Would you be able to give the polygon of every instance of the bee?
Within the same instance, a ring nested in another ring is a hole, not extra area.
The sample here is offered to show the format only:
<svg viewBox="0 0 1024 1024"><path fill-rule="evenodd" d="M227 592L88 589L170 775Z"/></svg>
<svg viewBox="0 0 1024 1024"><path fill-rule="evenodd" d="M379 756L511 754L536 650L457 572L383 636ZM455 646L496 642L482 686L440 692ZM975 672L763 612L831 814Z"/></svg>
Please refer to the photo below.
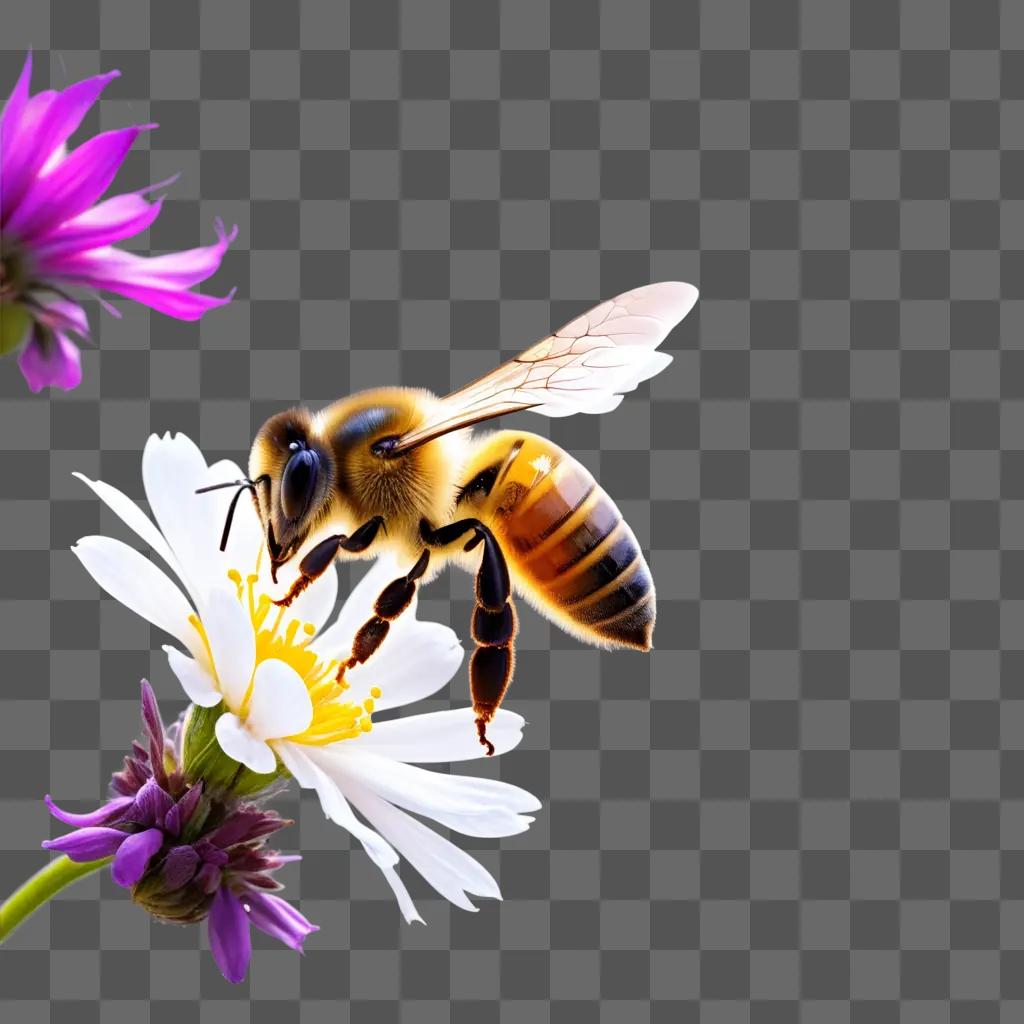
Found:
<svg viewBox="0 0 1024 1024"><path fill-rule="evenodd" d="M417 587L452 562L475 574L475 605L471 628L476 647L468 668L478 739L492 753L485 731L512 680L517 622L512 593L520 594L560 628L592 645L650 650L656 611L654 582L635 535L608 494L581 463L545 437L516 429L475 435L471 428L491 418L525 410L553 417L612 411L635 386L663 370L672 358L656 348L694 305L698 290L686 283L664 282L642 287L600 304L488 374L443 398L421 389L389 387L347 396L316 413L297 407L272 416L257 433L250 454L248 479L239 482L225 522L224 544L239 495L251 492L263 527L272 573L301 554L298 578L278 603L286 606L339 557L372 558L388 549L411 568L381 591L372 616L356 634L350 657L339 673L367 660L384 640L393 621L410 605Z"/></svg>

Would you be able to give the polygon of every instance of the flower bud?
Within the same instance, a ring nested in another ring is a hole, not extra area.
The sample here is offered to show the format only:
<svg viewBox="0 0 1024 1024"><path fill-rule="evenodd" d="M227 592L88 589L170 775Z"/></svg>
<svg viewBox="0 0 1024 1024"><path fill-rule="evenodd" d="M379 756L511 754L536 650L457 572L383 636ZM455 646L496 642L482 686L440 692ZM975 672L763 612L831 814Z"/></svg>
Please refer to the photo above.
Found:
<svg viewBox="0 0 1024 1024"><path fill-rule="evenodd" d="M183 770L178 741L183 732L177 726L165 731L152 690L144 680L141 688L145 743L136 743L110 784L114 795L103 807L86 814L67 813L46 797L50 813L76 830L43 844L79 863L110 857L114 882L131 890L132 900L160 921L186 925L210 918L211 947L222 971L231 981L240 981L249 962L249 923L299 950L315 926L271 892L281 888L272 873L292 859L265 848L268 836L292 823L253 802L241 802L236 784L264 791L275 776L257 776L233 762L223 766L199 746L190 773ZM217 713L199 717L219 751L212 729ZM221 771L212 780L195 772L198 765ZM202 743L202 731L194 732L192 743Z"/></svg>

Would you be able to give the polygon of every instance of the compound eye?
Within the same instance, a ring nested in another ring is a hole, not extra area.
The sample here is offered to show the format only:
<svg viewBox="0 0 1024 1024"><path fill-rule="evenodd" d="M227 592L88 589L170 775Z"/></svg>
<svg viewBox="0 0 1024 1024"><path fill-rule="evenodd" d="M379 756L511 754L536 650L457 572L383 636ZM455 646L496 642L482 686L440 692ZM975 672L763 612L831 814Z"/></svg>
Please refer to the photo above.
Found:
<svg viewBox="0 0 1024 1024"><path fill-rule="evenodd" d="M280 495L283 514L289 519L299 519L307 510L315 493L319 469L319 457L315 451L298 445L293 442L292 453L285 467L281 481Z"/></svg>
<svg viewBox="0 0 1024 1024"><path fill-rule="evenodd" d="M371 446L371 451L375 456L384 457L391 455L398 444L400 438L396 435L385 437L375 442Z"/></svg>

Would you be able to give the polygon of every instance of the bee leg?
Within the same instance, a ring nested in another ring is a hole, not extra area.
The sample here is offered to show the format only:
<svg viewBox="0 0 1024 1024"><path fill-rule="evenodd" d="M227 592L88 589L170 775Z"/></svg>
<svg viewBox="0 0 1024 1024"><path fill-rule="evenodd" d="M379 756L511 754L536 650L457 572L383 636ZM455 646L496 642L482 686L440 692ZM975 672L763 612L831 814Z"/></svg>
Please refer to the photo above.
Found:
<svg viewBox="0 0 1024 1024"><path fill-rule="evenodd" d="M374 603L374 613L356 633L349 658L343 662L336 679L341 682L347 670L368 660L386 638L392 622L396 619L409 607L415 594L418 580L423 576L429 563L430 550L424 550L415 564L405 575L394 580L385 587Z"/></svg>
<svg viewBox="0 0 1024 1024"><path fill-rule="evenodd" d="M300 574L283 598L273 602L277 606L288 607L305 589L328 569L338 552L342 550L351 553L358 553L366 550L374 540L383 523L383 517L377 516L362 525L350 536L342 534L328 537L313 547L303 558L299 566Z"/></svg>
<svg viewBox="0 0 1024 1024"><path fill-rule="evenodd" d="M448 546L469 533L473 534L463 546L465 551L471 551L482 543L483 551L475 582L476 604L472 621L472 635L477 646L470 660L469 675L478 735L489 756L494 753L494 746L486 737L486 726L493 718L502 701L514 671L514 640L517 630L517 619L512 598L510 577L504 555L492 532L478 520L470 518L433 530L425 520L421 521L421 535L426 543L436 546Z"/></svg>

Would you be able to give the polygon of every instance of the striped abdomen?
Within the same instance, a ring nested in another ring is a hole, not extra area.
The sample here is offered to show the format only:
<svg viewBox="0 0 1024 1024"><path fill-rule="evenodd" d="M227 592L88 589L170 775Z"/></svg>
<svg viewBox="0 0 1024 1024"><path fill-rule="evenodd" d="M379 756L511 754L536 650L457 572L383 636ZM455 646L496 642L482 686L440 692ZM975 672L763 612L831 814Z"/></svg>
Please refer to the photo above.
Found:
<svg viewBox="0 0 1024 1024"><path fill-rule="evenodd" d="M515 577L569 629L592 639L649 650L655 617L655 593L650 573L634 534L615 505L584 466L545 438L518 432L502 432L488 439L478 457L473 460L475 469L494 476L488 495L478 494L481 511L498 535Z"/></svg>

